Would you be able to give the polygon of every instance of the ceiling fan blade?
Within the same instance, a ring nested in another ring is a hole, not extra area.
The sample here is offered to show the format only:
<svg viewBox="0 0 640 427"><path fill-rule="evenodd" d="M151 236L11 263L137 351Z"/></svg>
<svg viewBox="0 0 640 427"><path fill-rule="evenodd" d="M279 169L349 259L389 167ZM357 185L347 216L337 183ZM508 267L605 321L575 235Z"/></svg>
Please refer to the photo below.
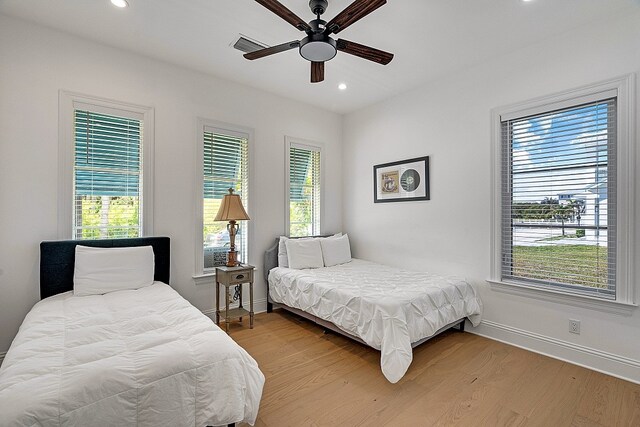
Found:
<svg viewBox="0 0 640 427"><path fill-rule="evenodd" d="M390 53L377 49L353 42L342 39L337 39L337 50L384 65L387 65L393 59L394 55Z"/></svg>
<svg viewBox="0 0 640 427"><path fill-rule="evenodd" d="M246 59L253 60L257 59L274 54L286 51L295 48L299 47L299 41L294 41L285 43L275 46L270 47L247 53L243 55Z"/></svg>
<svg viewBox="0 0 640 427"><path fill-rule="evenodd" d="M276 0L254 0L292 25L302 31L310 31L311 27L304 21L294 13L286 7Z"/></svg>
<svg viewBox="0 0 640 427"><path fill-rule="evenodd" d="M335 33L336 34L380 7L386 4L386 0L356 0L326 24L326 29L325 34Z"/></svg>
<svg viewBox="0 0 640 427"><path fill-rule="evenodd" d="M311 62L311 83L315 83L322 82L324 79L324 67L325 63L323 62Z"/></svg>

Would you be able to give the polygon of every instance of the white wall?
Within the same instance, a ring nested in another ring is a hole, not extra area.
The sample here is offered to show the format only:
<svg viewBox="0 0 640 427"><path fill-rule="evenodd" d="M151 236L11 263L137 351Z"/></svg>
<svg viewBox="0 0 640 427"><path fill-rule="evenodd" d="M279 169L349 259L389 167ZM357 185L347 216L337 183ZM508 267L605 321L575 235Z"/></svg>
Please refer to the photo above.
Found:
<svg viewBox="0 0 640 427"><path fill-rule="evenodd" d="M148 106L155 107L155 183L154 218L156 235L166 235L172 237L172 286L202 311L215 307L213 285L195 285L191 277L194 273L195 232L194 207L197 202L195 177L196 119L200 117L250 127L255 130L253 176L253 239L250 246L250 262L258 266L255 300L263 300L266 296L261 270L263 252L284 229L284 135L321 142L325 145L325 231L341 231L341 116L313 107L161 62L131 54L0 15L0 352L7 350L27 311L39 300L38 245L43 240L57 239L58 109L58 93L60 89Z"/></svg>
<svg viewBox="0 0 640 427"><path fill-rule="evenodd" d="M398 266L466 276L480 291L485 307L485 323L476 332L548 353L640 382L640 310L636 309L631 316L624 316L553 302L495 292L485 282L490 273L491 109L597 82L640 70L640 12L585 27L482 64L379 104L346 116L344 124L343 189L343 226L350 236L355 256ZM423 202L373 204L372 165L424 155L429 155L431 162L431 200ZM568 318L582 320L582 332L579 336L568 333ZM635 266L640 265L640 240L637 233L634 240L636 257ZM640 194L636 194L636 211L640 212Z"/></svg>

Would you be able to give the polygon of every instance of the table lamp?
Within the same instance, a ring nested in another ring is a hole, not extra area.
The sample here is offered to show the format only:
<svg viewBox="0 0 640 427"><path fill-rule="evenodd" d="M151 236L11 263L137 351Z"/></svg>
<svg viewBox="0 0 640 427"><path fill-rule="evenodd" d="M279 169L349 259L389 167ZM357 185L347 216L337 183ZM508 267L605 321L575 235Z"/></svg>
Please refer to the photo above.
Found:
<svg viewBox="0 0 640 427"><path fill-rule="evenodd" d="M248 215L243 206L239 195L235 194L233 188L229 188L229 194L224 195L218 212L214 220L217 221L229 221L227 228L230 239L230 249L228 253L226 267L235 267L239 265L237 258L237 253L235 249L235 237L239 227L236 221L243 220L250 220Z"/></svg>

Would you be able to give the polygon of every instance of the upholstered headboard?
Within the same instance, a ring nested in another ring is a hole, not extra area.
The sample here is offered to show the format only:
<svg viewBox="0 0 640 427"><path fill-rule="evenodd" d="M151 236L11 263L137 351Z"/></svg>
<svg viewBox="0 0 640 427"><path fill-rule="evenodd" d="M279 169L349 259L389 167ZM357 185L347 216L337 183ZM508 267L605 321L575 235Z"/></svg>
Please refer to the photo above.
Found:
<svg viewBox="0 0 640 427"><path fill-rule="evenodd" d="M278 266L278 247L280 238L276 236L275 244L265 251L264 258L263 268L264 268L263 272L265 280L268 282L268 277L270 270ZM295 239L313 237L328 237L332 235L321 235L319 236L313 236L293 237L290 239Z"/></svg>
<svg viewBox="0 0 640 427"><path fill-rule="evenodd" d="M169 284L170 276L170 237L144 237L142 238L108 239L102 240L81 240L45 241L40 244L40 295L41 299L61 293L73 290L73 281L75 261L75 247L79 245L95 247L123 247L152 246L155 258L155 265L154 280Z"/></svg>

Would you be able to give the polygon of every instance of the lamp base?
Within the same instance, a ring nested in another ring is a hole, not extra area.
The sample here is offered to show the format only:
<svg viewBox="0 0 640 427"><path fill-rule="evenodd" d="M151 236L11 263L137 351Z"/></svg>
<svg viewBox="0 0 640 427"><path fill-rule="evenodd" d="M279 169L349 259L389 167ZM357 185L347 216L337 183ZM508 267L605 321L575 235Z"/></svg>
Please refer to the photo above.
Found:
<svg viewBox="0 0 640 427"><path fill-rule="evenodd" d="M237 251L233 250L227 253L227 261L226 266L229 267L235 267L241 264L237 261Z"/></svg>

